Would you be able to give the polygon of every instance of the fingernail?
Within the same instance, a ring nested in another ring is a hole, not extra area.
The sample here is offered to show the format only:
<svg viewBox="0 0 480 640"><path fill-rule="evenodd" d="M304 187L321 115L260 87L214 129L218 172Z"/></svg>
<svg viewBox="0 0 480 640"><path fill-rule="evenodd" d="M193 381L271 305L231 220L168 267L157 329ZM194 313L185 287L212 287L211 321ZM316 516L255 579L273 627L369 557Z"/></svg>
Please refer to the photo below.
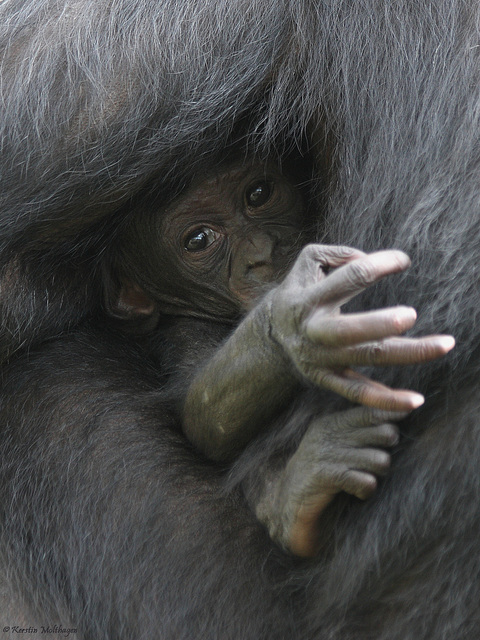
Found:
<svg viewBox="0 0 480 640"><path fill-rule="evenodd" d="M455 344L455 340L453 336L442 336L438 339L440 344L444 349L447 352L454 348Z"/></svg>
<svg viewBox="0 0 480 640"><path fill-rule="evenodd" d="M412 408L415 409L419 407L424 404L425 400L424 396L420 394L412 392L411 391L410 398L411 398Z"/></svg>
<svg viewBox="0 0 480 640"><path fill-rule="evenodd" d="M417 313L415 308L406 306L398 306L397 309L397 313L400 314L401 319L405 318L409 319L411 318L416 319L417 317Z"/></svg>
<svg viewBox="0 0 480 640"><path fill-rule="evenodd" d="M396 254L399 259L401 263L405 265L404 268L408 268L411 264L411 260L409 256L404 252L400 250L392 250L392 252Z"/></svg>

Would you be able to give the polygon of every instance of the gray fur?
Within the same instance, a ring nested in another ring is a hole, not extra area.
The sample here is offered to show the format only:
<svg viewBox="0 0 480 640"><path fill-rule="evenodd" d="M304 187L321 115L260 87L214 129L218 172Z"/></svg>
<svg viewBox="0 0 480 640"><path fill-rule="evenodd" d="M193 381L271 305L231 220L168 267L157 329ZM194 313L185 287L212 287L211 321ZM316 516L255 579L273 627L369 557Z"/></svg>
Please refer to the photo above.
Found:
<svg viewBox="0 0 480 640"><path fill-rule="evenodd" d="M479 317L480 180L480 7L471 0L382 1L234 0L4 0L0 4L1 135L0 280L2 316L1 352L12 361L4 370L2 400L2 557L28 608L49 620L67 614L86 638L156 638L378 640L477 639L480 622L479 408L477 400ZM385 373L382 379L427 393L427 405L405 425L405 437L389 479L369 504L336 501L325 521L325 550L314 563L300 563L276 550L249 513L237 488L259 473L267 455L297 437L295 424L252 445L237 462L227 491L218 472L189 449L157 402L140 408L138 398L156 398L157 372L145 366L136 350L103 333L97 319L101 309L100 264L115 244L116 230L128 212L128 201L144 187L170 199L203 167L219 160L230 145L245 144L264 154L283 151L306 141L318 156L320 200L327 213L319 220L319 238L370 250L391 246L405 250L414 262L407 274L384 282L357 302L365 307L407 302L419 311L418 332L453 332L459 344L452 355L432 365ZM88 332L76 327L89 320Z"/></svg>

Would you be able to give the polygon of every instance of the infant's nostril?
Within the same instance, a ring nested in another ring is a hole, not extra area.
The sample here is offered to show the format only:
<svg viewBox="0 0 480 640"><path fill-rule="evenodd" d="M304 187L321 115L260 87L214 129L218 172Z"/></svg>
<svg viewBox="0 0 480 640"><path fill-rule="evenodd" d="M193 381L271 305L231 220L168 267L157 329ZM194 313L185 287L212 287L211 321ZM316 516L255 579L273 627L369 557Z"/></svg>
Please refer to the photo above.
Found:
<svg viewBox="0 0 480 640"><path fill-rule="evenodd" d="M249 271L253 269L258 267L262 267L268 264L267 261L263 260L261 261L249 261L247 265L247 271Z"/></svg>

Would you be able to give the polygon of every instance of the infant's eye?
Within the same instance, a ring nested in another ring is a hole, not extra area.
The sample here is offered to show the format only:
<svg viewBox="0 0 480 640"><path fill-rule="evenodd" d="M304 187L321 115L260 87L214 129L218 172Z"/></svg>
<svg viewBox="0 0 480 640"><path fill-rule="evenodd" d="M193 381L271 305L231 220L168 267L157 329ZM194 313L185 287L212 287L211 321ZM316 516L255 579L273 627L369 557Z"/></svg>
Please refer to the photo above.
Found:
<svg viewBox="0 0 480 640"><path fill-rule="evenodd" d="M209 247L218 237L218 233L207 227L201 227L187 235L184 241L184 247L186 251L193 252L202 251Z"/></svg>
<svg viewBox="0 0 480 640"><path fill-rule="evenodd" d="M247 188L245 195L246 201L248 207L257 208L262 206L268 201L271 196L273 189L273 184L264 180L255 183Z"/></svg>

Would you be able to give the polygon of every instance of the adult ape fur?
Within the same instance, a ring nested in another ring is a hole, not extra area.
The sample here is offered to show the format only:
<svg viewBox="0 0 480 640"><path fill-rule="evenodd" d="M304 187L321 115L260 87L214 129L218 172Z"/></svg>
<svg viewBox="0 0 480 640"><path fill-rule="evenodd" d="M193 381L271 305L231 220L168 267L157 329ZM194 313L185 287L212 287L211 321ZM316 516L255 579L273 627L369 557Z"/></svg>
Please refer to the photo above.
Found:
<svg viewBox="0 0 480 640"><path fill-rule="evenodd" d="M2 559L11 603L35 609L41 618L70 617L86 637L335 638L476 638L479 621L478 466L478 305L479 97L479 7L472 1L324 2L134 2L60 2L5 0L0 5L2 61L2 196L0 241L2 268L2 352L12 360L2 375ZM324 199L318 237L331 243L353 245L368 251L393 245L409 253L414 266L394 283L385 281L358 305L377 307L399 302L399 292L419 311L418 333L437 331L455 334L458 347L448 361L381 376L391 384L416 388L428 396L427 407L409 420L391 477L369 505L334 503L325 536L334 541L315 562L303 565L275 550L232 485L258 473L267 458L294 438L287 428L271 440L253 444L237 463L226 495L219 472L198 458L170 426L169 415L137 425L134 399L157 385L156 375L124 340L104 334L99 324L98 258L115 240L118 208L148 183L169 198L247 131L250 144L266 153L306 137L316 158Z"/></svg>

